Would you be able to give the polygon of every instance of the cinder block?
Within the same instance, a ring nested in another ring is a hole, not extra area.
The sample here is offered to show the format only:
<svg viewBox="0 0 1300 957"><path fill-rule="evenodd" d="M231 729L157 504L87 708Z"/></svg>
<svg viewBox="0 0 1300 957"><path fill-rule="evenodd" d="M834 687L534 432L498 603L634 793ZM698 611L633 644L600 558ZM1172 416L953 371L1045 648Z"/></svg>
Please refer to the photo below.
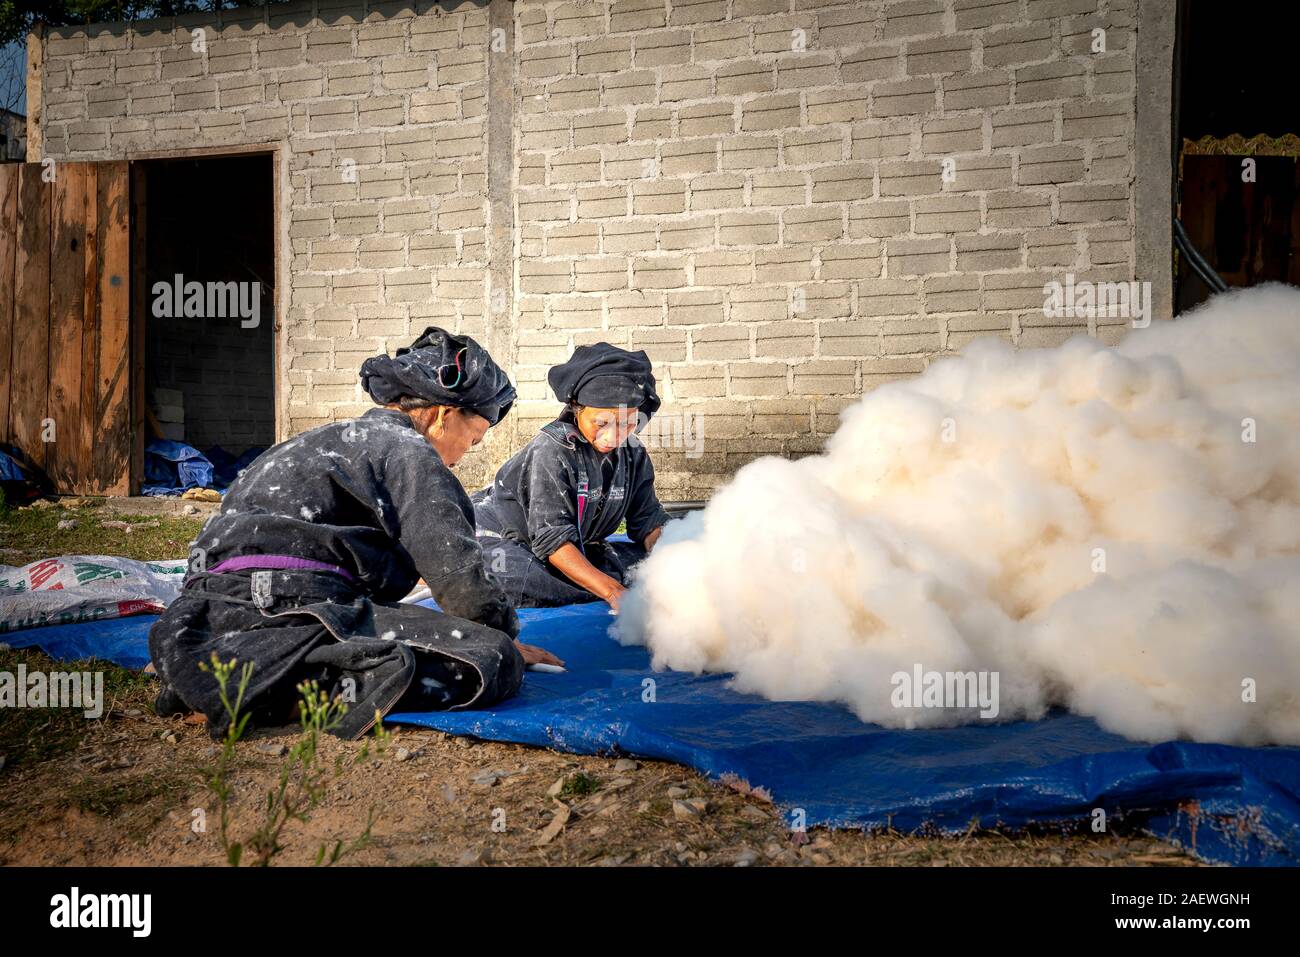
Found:
<svg viewBox="0 0 1300 957"><path fill-rule="evenodd" d="M657 238L656 221L647 217L607 222L600 226L602 250L607 253L621 253L654 251L657 247Z"/></svg>
<svg viewBox="0 0 1300 957"><path fill-rule="evenodd" d="M795 319L771 323L761 323L755 326L755 354L756 358L805 359L813 355L816 327L814 322L806 319Z"/></svg>
<svg viewBox="0 0 1300 957"><path fill-rule="evenodd" d="M890 278L865 280L858 284L858 313L862 318L913 315L919 312L920 282L915 279Z"/></svg>
<svg viewBox="0 0 1300 957"><path fill-rule="evenodd" d="M944 77L941 84L944 110L960 110L1009 105L1010 99L1010 77L1004 70L987 70Z"/></svg>
<svg viewBox="0 0 1300 957"><path fill-rule="evenodd" d="M967 115L963 116L929 119L922 124L921 146L924 153L931 155L978 151L984 147L983 115Z"/></svg>
<svg viewBox="0 0 1300 957"><path fill-rule="evenodd" d="M943 0L910 0L905 2L891 4L884 9L884 35L886 39L932 35L942 32L945 6Z"/></svg>
<svg viewBox="0 0 1300 957"><path fill-rule="evenodd" d="M795 243L825 240L837 240L843 238L845 229L843 211L838 204L787 209L781 214L782 224L783 242Z"/></svg>
<svg viewBox="0 0 1300 957"><path fill-rule="evenodd" d="M858 364L853 361L842 359L816 359L798 364L794 368L794 395L839 395L852 394L858 384Z"/></svg>
<svg viewBox="0 0 1300 957"><path fill-rule="evenodd" d="M1036 185L1073 182L1082 179L1084 174L1084 156L1082 148L1074 145L1063 144L1044 148L1021 150L1017 181L1022 185Z"/></svg>
<svg viewBox="0 0 1300 957"><path fill-rule="evenodd" d="M807 51L788 54L777 59L776 86L783 90L835 86L840 84L840 73L833 54Z"/></svg>
<svg viewBox="0 0 1300 957"><path fill-rule="evenodd" d="M938 193L943 185L940 163L936 161L908 161L904 162L883 162L878 166L880 195L885 196L920 195Z"/></svg>
<svg viewBox="0 0 1300 957"><path fill-rule="evenodd" d="M846 157L846 147L843 134L839 128L831 127L818 127L806 130L792 130L785 133L783 139L784 147L782 153L785 166L801 166L826 163L838 163Z"/></svg>
<svg viewBox="0 0 1300 957"><path fill-rule="evenodd" d="M995 228L1025 228L1046 226L1052 223L1052 199L1050 194L1023 190L990 192L986 197L986 225Z"/></svg>
<svg viewBox="0 0 1300 957"><path fill-rule="evenodd" d="M997 67L1038 62L1049 59L1053 52L1053 39L1051 23L1036 23L990 29L983 36L983 64L987 67Z"/></svg>
<svg viewBox="0 0 1300 957"><path fill-rule="evenodd" d="M951 255L952 240L946 238L940 239L920 239L916 240L892 239L886 243L887 271L893 277L949 272L952 268Z"/></svg>
<svg viewBox="0 0 1300 957"><path fill-rule="evenodd" d="M915 231L920 234L929 233L953 233L978 231L981 224L981 214L979 198L973 196L947 195L921 198L913 201L912 206L915 218Z"/></svg>
<svg viewBox="0 0 1300 957"><path fill-rule="evenodd" d="M795 205L802 205L809 201L807 184L808 174L798 171L783 171L781 172L757 172L752 175L750 203L754 206Z"/></svg>
<svg viewBox="0 0 1300 957"><path fill-rule="evenodd" d="M751 326L736 323L706 326L691 332L692 360L728 360L752 358Z"/></svg>
<svg viewBox="0 0 1300 957"><path fill-rule="evenodd" d="M924 302L924 311L928 314L977 311L981 306L980 278L975 275L954 274L956 275L928 277L924 280L922 290Z"/></svg>
<svg viewBox="0 0 1300 957"><path fill-rule="evenodd" d="M914 78L901 81L875 84L872 93L872 114L879 117L922 114L935 110L937 103L937 90L936 81L931 78Z"/></svg>
<svg viewBox="0 0 1300 957"><path fill-rule="evenodd" d="M778 361L736 361L727 364L729 383L729 394L737 396L772 396L787 395L789 391L789 367L786 363Z"/></svg>
<svg viewBox="0 0 1300 957"><path fill-rule="evenodd" d="M1018 233L994 233L957 235L956 240L956 267L958 271L980 271L1018 268L1023 265L1024 253L1024 236Z"/></svg>
<svg viewBox="0 0 1300 957"><path fill-rule="evenodd" d="M689 207L698 210L713 210L738 207L744 205L744 180L742 176L733 174L698 175L689 181Z"/></svg>
<svg viewBox="0 0 1300 957"><path fill-rule="evenodd" d="M758 96L741 104L740 128L748 133L765 130L778 130L788 126L800 126L800 94L777 94L770 96Z"/></svg>
<svg viewBox="0 0 1300 957"><path fill-rule="evenodd" d="M1086 72L1082 64L1071 60L1027 66L1016 70L1014 93L1016 103L1020 104L1080 97L1085 93Z"/></svg>
<svg viewBox="0 0 1300 957"><path fill-rule="evenodd" d="M820 355L830 357L879 356L882 350L881 333L881 321L874 319L856 319L845 321L823 321L818 323L818 346Z"/></svg>
<svg viewBox="0 0 1300 957"><path fill-rule="evenodd" d="M909 75L920 75L967 72L971 69L973 42L969 36L956 35L924 40L914 40L907 44L905 58L906 70Z"/></svg>
<svg viewBox="0 0 1300 957"><path fill-rule="evenodd" d="M775 212L727 212L719 217L718 241L721 246L745 246L775 244L779 241L779 219Z"/></svg>
<svg viewBox="0 0 1300 957"><path fill-rule="evenodd" d="M635 215L664 215L684 212L686 206L686 185L679 180L657 179L632 184L632 210Z"/></svg>
<svg viewBox="0 0 1300 957"><path fill-rule="evenodd" d="M724 307L724 296L721 290L713 289L694 289L667 293L666 301L667 309L667 321L669 325L700 325L721 323L725 320Z"/></svg>
<svg viewBox="0 0 1300 957"><path fill-rule="evenodd" d="M633 37L633 65L638 68L682 64L691 62L691 32L685 29L661 30L649 29L645 26L615 26L615 9L620 5L617 1L611 7L611 29L617 32L624 29L637 31ZM656 0L628 0L641 3L664 19L665 5Z"/></svg>
<svg viewBox="0 0 1300 957"><path fill-rule="evenodd" d="M872 242L864 243L848 243L824 246L820 251L820 267L818 279L847 279L854 280L880 277L883 263L881 244Z"/></svg>
<svg viewBox="0 0 1300 957"><path fill-rule="evenodd" d="M1067 140L1121 136L1127 135L1132 125L1132 101L1083 100L1064 104L1062 108L1063 138Z"/></svg>
<svg viewBox="0 0 1300 957"><path fill-rule="evenodd" d="M911 227L911 221L908 203L904 201L892 201L874 200L864 202L852 203L849 207L849 236L853 238L867 237L878 238L907 234Z"/></svg>
<svg viewBox="0 0 1300 957"><path fill-rule="evenodd" d="M1112 220L1127 220L1129 216L1129 190L1127 184L1100 184L1094 185L1072 184L1061 187L1060 194L1058 220L1063 223L1082 222L1098 222Z"/></svg>
<svg viewBox="0 0 1300 957"><path fill-rule="evenodd" d="M842 55L841 74L843 83L864 83L901 78L903 73L902 45L894 44L870 45L845 51Z"/></svg>
<svg viewBox="0 0 1300 957"><path fill-rule="evenodd" d="M1009 146L1032 145L1051 143L1055 139L1056 113L1055 108L1032 108L995 111L992 115L992 146L996 148Z"/></svg>

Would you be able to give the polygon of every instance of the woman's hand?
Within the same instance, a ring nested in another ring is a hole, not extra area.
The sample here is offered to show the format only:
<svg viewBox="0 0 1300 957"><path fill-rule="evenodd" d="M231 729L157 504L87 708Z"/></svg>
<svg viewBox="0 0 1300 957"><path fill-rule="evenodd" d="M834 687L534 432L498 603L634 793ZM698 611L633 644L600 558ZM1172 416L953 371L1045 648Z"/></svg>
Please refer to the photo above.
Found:
<svg viewBox="0 0 1300 957"><path fill-rule="evenodd" d="M643 546L647 553L651 552L659 539L663 531L666 526L661 525L657 527L647 535L643 542Z"/></svg>
<svg viewBox="0 0 1300 957"><path fill-rule="evenodd" d="M605 598L611 608L611 613L617 615L619 611L620 601L628 589L620 584L615 583L614 588Z"/></svg>
<svg viewBox="0 0 1300 957"><path fill-rule="evenodd" d="M596 568L572 542L567 542L549 556L548 561L570 580L587 591L610 604L613 613L617 613L618 604L625 589L621 582Z"/></svg>
<svg viewBox="0 0 1300 957"><path fill-rule="evenodd" d="M515 639L515 645L527 665L538 664L548 664L563 667L564 661L542 648L520 642Z"/></svg>

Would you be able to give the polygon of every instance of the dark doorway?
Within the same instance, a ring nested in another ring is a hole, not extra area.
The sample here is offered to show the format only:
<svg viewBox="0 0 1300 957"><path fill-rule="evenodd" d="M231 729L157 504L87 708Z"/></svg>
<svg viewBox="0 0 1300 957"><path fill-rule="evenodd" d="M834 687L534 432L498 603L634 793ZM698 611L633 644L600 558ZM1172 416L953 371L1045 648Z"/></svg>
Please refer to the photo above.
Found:
<svg viewBox="0 0 1300 957"><path fill-rule="evenodd" d="M275 440L275 374L274 341L275 228L273 158L268 154L138 161L145 190L138 215L143 219L144 337L144 390L146 439L163 438L191 445L216 462L270 446Z"/></svg>
<svg viewBox="0 0 1300 957"><path fill-rule="evenodd" d="M1300 32L1300 5L1266 4L1228 16L1218 4L1184 1L1179 6L1175 128L1178 147L1178 215L1192 244L1230 288L1277 280L1300 285L1300 109L1295 104L1294 77L1295 62L1294 39ZM1180 256L1175 273L1177 311L1183 311L1209 297L1210 287Z"/></svg>

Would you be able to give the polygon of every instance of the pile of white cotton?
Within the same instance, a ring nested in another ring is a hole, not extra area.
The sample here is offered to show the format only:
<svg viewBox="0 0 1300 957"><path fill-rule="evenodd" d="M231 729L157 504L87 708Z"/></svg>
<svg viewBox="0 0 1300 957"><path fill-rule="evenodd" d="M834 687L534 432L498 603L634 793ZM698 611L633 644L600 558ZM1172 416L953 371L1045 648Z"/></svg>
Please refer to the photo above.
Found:
<svg viewBox="0 0 1300 957"><path fill-rule="evenodd" d="M935 727L980 720L980 704L959 696L963 674L996 678L997 720L1036 718L1058 704L1131 738L1300 745L1300 290L1273 284L1220 296L1191 314L1133 332L1115 349L1081 336L1053 349L1016 351L998 340L978 340L960 357L935 363L924 375L878 388L845 413L824 454L795 461L766 457L747 466L698 514L670 526L624 602L615 633L621 642L648 644L658 668L734 673L736 688L775 699L843 702L862 720L892 727Z"/></svg>

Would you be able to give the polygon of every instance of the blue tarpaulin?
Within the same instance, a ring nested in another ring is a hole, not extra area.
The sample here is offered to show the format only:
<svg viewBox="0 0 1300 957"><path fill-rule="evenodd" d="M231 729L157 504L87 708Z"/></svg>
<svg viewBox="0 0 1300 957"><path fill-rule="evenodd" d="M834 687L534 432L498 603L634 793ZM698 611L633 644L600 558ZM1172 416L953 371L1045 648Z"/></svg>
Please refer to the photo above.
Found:
<svg viewBox="0 0 1300 957"><path fill-rule="evenodd" d="M214 479L213 465L203 454L193 447L178 441L155 439L147 442L145 459L145 481L141 491L146 495L161 496L176 494L187 489L199 487L212 487Z"/></svg>
<svg viewBox="0 0 1300 957"><path fill-rule="evenodd" d="M730 774L767 789L785 813L801 809L808 825L964 831L973 823L1014 828L1030 824L1091 822L1097 808L1216 862L1258 865L1300 864L1300 748L1239 748L1186 742L1142 744L1103 731L1089 718L1057 712L1040 721L899 732L861 723L842 707L804 702L773 702L729 690L727 677L651 671L646 650L620 646L604 635L610 620L605 605L599 604L521 612L522 640L548 648L567 662L564 675L530 672L519 695L487 711L391 714L387 720L489 739L544 746L577 753L626 753L683 763L714 777ZM18 631L4 640L17 647L35 644L57 658L96 656L138 668L147 660L146 634L154 616Z"/></svg>
<svg viewBox="0 0 1300 957"><path fill-rule="evenodd" d="M16 460L0 449L0 481L7 482L26 482L26 477Z"/></svg>
<svg viewBox="0 0 1300 957"><path fill-rule="evenodd" d="M48 479L37 469L33 468L24 455L18 448L8 443L0 443L0 500L10 505L24 504L34 498L38 497L49 489Z"/></svg>

